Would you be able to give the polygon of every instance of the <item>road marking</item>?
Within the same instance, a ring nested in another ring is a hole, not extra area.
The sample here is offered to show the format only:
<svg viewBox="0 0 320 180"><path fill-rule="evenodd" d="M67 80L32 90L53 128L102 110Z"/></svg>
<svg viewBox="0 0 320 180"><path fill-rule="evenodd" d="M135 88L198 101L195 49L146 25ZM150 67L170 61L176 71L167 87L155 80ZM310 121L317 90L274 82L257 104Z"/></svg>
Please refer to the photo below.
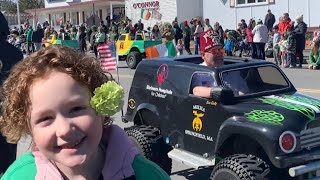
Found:
<svg viewBox="0 0 320 180"><path fill-rule="evenodd" d="M299 92L312 93L320 94L320 90L315 89L311 89L297 88L297 89Z"/></svg>
<svg viewBox="0 0 320 180"><path fill-rule="evenodd" d="M299 92L310 93L320 94L320 90L314 89L297 88L297 89ZM133 79L133 75L126 75L120 74L119 76L120 78L124 78ZM112 77L117 77L117 75L115 74L111 74L114 76Z"/></svg>

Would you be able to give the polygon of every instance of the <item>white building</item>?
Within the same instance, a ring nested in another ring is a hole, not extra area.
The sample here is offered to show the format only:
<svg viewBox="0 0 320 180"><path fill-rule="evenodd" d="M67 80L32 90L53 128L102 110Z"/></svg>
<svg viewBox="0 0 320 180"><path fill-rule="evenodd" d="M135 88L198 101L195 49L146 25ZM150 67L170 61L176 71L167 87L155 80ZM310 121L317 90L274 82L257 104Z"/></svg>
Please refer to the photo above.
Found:
<svg viewBox="0 0 320 180"><path fill-rule="evenodd" d="M45 0L45 8L29 10L27 11L34 16L32 24L34 23L47 21L54 26L58 26L60 21L65 22L69 21L73 24L80 25L78 24L86 23L88 19L94 15L96 16L98 20L105 20L107 16L113 17L110 14L117 15L125 15L125 5L124 0ZM101 22L96 22L94 23L98 24Z"/></svg>
<svg viewBox="0 0 320 180"><path fill-rule="evenodd" d="M162 22L167 22L171 23L177 18L179 23L185 20L191 21L190 20L195 17L202 17L203 11L203 7L202 0L125 0L126 14L132 21L134 25L140 18L146 30L147 27L151 27L157 23Z"/></svg>
<svg viewBox="0 0 320 180"><path fill-rule="evenodd" d="M282 13L289 13L291 20L295 20L296 17L302 15L304 16L304 22L307 23L308 27L317 27L320 25L319 10L320 4L320 0L203 0L203 17L208 18L213 22L220 22L224 29L234 29L237 27L237 23L242 19L245 19L247 23L251 18L264 20L266 14L269 8L275 16L278 24L278 18L284 14Z"/></svg>

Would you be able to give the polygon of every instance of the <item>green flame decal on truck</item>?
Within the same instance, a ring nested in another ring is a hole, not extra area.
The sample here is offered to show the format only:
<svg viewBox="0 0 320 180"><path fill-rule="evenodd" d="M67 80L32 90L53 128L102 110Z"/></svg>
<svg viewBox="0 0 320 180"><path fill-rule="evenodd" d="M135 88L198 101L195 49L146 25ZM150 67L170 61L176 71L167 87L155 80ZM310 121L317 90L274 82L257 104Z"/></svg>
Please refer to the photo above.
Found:
<svg viewBox="0 0 320 180"><path fill-rule="evenodd" d="M261 101L268 104L277 106L282 107L289 110L296 111L301 113L311 120L314 120L316 116L316 112L311 108L310 107L299 104L283 101L278 99L270 98L259 98ZM290 97L289 99L291 99Z"/></svg>
<svg viewBox="0 0 320 180"><path fill-rule="evenodd" d="M295 100L297 101L306 103L317 107L318 108L320 108L320 101L315 99L310 98L301 96L293 96L289 95L285 95L281 97L285 98Z"/></svg>
<svg viewBox="0 0 320 180"><path fill-rule="evenodd" d="M250 121L255 122L268 124L275 125L282 125L283 119L284 121L284 116L281 114L272 110L269 111L265 110L254 110L248 113L245 113L246 118Z"/></svg>

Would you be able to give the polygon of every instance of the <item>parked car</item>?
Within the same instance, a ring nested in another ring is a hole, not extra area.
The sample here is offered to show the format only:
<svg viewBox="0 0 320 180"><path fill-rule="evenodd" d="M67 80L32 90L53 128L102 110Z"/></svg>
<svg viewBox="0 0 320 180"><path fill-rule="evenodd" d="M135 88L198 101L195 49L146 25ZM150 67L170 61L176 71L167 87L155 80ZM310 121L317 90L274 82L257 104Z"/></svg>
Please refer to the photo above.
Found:
<svg viewBox="0 0 320 180"><path fill-rule="evenodd" d="M303 179L312 178L319 175L320 163L320 100L298 93L293 85L279 67L272 63L265 61L248 60L232 57L226 57L223 66L213 69L199 65L202 61L201 56L190 56L186 57L153 59L152 61L143 61L137 66L128 97L128 106L123 122L133 122L134 126L125 129L132 140L146 157L159 165L170 174L172 166L172 159L195 168L213 168L210 178L214 180L221 179L268 179L272 180L277 179L281 180L294 178ZM216 84L212 92L212 98L202 98L192 94L192 80L194 76L199 74L209 76ZM232 83L227 79L237 75L242 77L250 90L244 94L239 94Z"/></svg>

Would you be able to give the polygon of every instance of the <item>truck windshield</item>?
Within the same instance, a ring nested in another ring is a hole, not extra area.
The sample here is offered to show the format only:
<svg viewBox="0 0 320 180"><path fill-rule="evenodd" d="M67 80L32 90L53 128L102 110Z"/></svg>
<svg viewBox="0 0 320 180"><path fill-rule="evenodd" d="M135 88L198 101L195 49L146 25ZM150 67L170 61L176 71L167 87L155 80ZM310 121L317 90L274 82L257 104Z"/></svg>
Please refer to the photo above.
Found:
<svg viewBox="0 0 320 180"><path fill-rule="evenodd" d="M251 67L234 70L226 71L222 72L222 81L224 86L231 88L234 92L235 96L239 96L248 95L265 92L275 91L282 90L289 87L289 82L282 74L278 69L272 66L262 66L258 67Z"/></svg>

